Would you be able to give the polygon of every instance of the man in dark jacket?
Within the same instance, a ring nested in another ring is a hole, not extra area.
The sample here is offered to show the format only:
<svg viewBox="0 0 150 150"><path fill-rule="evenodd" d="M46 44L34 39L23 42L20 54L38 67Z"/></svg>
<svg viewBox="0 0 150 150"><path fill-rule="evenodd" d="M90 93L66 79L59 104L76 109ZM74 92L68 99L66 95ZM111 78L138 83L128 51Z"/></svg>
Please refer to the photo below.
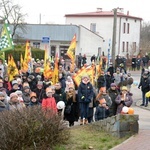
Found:
<svg viewBox="0 0 150 150"><path fill-rule="evenodd" d="M142 76L138 87L140 89L141 87L142 95L142 102L141 106L143 106L147 107L148 105L146 102L145 95L150 89L150 81L149 72L147 72L145 71Z"/></svg>

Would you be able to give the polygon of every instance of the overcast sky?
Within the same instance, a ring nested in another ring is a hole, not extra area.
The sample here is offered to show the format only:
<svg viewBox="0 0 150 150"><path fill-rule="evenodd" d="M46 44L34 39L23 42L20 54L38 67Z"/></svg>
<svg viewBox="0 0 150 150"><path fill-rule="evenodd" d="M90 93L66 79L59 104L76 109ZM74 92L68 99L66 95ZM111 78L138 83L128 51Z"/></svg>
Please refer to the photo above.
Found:
<svg viewBox="0 0 150 150"><path fill-rule="evenodd" d="M41 15L41 23L50 23L61 24L65 24L65 14L79 13L96 11L97 8L102 8L104 12L105 11L109 11L116 7L124 8L124 13L127 13L128 10L131 16L140 17L146 22L150 22L150 11L149 0L14 0L14 4L19 4L22 8L22 12L28 14L25 21L28 23L39 23L40 21L40 13Z"/></svg>

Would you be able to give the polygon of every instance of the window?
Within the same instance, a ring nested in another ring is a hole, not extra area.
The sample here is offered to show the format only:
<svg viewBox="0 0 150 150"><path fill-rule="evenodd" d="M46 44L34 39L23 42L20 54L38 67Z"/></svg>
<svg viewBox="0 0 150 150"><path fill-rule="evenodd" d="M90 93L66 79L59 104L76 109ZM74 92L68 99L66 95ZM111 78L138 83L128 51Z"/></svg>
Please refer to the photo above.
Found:
<svg viewBox="0 0 150 150"><path fill-rule="evenodd" d="M123 33L127 32L126 31L126 23L124 23L123 26Z"/></svg>
<svg viewBox="0 0 150 150"><path fill-rule="evenodd" d="M136 42L133 42L133 51L136 52Z"/></svg>
<svg viewBox="0 0 150 150"><path fill-rule="evenodd" d="M122 52L126 51L125 50L125 42L122 42Z"/></svg>
<svg viewBox="0 0 150 150"><path fill-rule="evenodd" d="M36 48L40 48L40 42L33 42L33 47Z"/></svg>
<svg viewBox="0 0 150 150"><path fill-rule="evenodd" d="M51 56L55 57L56 51L56 47L55 46L51 46Z"/></svg>
<svg viewBox="0 0 150 150"><path fill-rule="evenodd" d="M127 34L129 34L130 28L130 24L128 22L127 27Z"/></svg>
<svg viewBox="0 0 150 150"><path fill-rule="evenodd" d="M130 51L129 50L129 42L126 42L126 52Z"/></svg>
<svg viewBox="0 0 150 150"><path fill-rule="evenodd" d="M60 56L64 57L62 58L65 59L69 59L68 54L67 56L67 51L69 47L70 46L60 46L59 50L60 48Z"/></svg>
<svg viewBox="0 0 150 150"><path fill-rule="evenodd" d="M91 23L90 25L90 29L92 32L96 32L96 23Z"/></svg>

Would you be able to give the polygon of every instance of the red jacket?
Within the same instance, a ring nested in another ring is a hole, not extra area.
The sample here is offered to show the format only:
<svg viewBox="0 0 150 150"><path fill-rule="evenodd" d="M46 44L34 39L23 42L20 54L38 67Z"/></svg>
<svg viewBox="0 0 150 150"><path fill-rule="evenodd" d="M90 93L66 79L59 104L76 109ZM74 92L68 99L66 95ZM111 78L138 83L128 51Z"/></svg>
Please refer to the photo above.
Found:
<svg viewBox="0 0 150 150"><path fill-rule="evenodd" d="M55 98L53 97L49 98L48 96L48 98L44 98L42 101L42 108L45 109L51 109L55 112L57 112L57 108Z"/></svg>

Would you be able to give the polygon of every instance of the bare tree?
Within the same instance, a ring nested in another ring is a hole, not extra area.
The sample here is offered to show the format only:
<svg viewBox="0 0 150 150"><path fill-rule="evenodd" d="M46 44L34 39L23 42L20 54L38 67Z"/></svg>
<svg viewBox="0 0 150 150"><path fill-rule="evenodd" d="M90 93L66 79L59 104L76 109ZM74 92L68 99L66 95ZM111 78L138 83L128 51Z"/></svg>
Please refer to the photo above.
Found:
<svg viewBox="0 0 150 150"><path fill-rule="evenodd" d="M148 22L149 23L144 22L142 25L141 32L140 45L140 49L141 51L145 56L146 52L150 53L150 23Z"/></svg>
<svg viewBox="0 0 150 150"><path fill-rule="evenodd" d="M13 3L11 0L0 0L0 8L2 12L0 16L0 17L4 19L5 18L7 19L8 23L12 25L13 29L12 27L12 38L16 37L14 36L19 37L18 33L16 31L18 28L22 30L24 32L26 32L26 29L24 25L23 26L24 18L26 15L27 14L23 14L21 11L21 7L17 4L18 5L14 4Z"/></svg>

